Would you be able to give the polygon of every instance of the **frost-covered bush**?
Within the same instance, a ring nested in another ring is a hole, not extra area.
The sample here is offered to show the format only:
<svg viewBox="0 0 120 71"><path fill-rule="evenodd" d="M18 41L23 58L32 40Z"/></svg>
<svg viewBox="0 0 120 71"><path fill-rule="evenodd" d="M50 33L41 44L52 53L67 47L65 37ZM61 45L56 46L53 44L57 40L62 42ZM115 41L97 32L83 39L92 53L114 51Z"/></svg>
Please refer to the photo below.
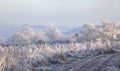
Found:
<svg viewBox="0 0 120 71"><path fill-rule="evenodd" d="M24 46L14 46L4 47L0 48L0 71L11 71L9 70L16 71L40 71L40 70L44 71L45 70L52 71L67 70L65 71L74 70L84 70L89 71L90 68L92 70L97 68L98 69L99 69L99 65L102 65L100 64L92 69L92 67L87 68L87 66L91 65L90 66L98 64L100 62L98 62L99 60L96 61L95 58L100 56L101 58L101 63L103 59L103 61L104 63L104 58L101 56L106 57L108 55L112 57L112 55L108 53L113 53L113 51L109 50L110 49L106 47L102 48L96 45L98 44L94 43L81 43L83 44L77 43L72 43L68 44L55 44L53 45L49 44L41 45L37 46L33 44ZM95 60L94 63L94 64L91 62L89 62L93 60L91 59ZM85 66L84 66L85 64L90 64ZM107 66L108 65L106 65L105 70Z"/></svg>
<svg viewBox="0 0 120 71"><path fill-rule="evenodd" d="M11 40L11 44L19 45L23 45L31 43L31 39L25 35L21 33L16 33L16 34L12 36Z"/></svg>

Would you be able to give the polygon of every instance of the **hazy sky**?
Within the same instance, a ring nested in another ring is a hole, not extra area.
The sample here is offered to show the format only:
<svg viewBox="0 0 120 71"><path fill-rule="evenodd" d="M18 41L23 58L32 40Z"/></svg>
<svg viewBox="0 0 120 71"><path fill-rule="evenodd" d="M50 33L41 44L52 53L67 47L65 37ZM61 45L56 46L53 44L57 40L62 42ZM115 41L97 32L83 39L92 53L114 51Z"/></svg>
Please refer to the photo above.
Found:
<svg viewBox="0 0 120 71"><path fill-rule="evenodd" d="M117 21L120 21L120 0L0 0L0 25L4 24L7 25L15 25L32 24L51 24L49 23L60 25L68 26L73 27L71 26L76 26L90 22L92 22L96 24L102 22L103 19L109 19Z"/></svg>

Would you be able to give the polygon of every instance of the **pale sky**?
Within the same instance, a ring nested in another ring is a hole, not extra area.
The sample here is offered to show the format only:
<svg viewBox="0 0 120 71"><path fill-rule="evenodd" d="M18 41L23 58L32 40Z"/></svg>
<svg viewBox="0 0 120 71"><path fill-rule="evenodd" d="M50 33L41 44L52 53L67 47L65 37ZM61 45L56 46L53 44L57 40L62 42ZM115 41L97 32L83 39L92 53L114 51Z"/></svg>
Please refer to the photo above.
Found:
<svg viewBox="0 0 120 71"><path fill-rule="evenodd" d="M114 21L120 21L120 0L0 0L0 25L4 24L5 25L16 25L33 24L40 25L44 24L44 25L52 23L53 24L67 26L71 27L74 26L78 26L82 24L87 24L85 23L91 22L95 24L101 23L103 20L104 19L109 19Z"/></svg>

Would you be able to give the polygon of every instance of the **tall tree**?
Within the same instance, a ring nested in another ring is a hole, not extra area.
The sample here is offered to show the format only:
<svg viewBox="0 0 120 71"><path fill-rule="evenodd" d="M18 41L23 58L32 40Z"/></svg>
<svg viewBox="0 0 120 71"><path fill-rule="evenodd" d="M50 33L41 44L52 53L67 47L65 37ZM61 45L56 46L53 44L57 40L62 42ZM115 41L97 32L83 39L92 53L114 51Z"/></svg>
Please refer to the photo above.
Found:
<svg viewBox="0 0 120 71"><path fill-rule="evenodd" d="M48 26L47 30L45 30L45 33L48 37L50 41L53 41L61 37L62 34L61 34L56 25L51 24L51 25Z"/></svg>

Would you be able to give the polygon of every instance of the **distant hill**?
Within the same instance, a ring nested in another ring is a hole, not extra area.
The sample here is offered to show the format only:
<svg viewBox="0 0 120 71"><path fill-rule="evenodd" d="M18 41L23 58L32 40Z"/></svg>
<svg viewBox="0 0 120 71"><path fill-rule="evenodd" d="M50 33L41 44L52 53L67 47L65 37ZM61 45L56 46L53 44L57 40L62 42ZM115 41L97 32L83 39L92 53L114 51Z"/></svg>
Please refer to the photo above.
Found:
<svg viewBox="0 0 120 71"><path fill-rule="evenodd" d="M75 33L81 33L81 31L85 28L83 26L79 26L79 27L74 28L70 30L67 32L66 33L66 34Z"/></svg>
<svg viewBox="0 0 120 71"><path fill-rule="evenodd" d="M35 32L38 32L43 31L49 27L45 25L29 25L25 24L27 25L23 25L21 29L24 27L28 26L32 28ZM60 32L64 34L70 30L70 28L61 26L57 26L60 31Z"/></svg>
<svg viewBox="0 0 120 71"><path fill-rule="evenodd" d="M0 37L10 37L11 36L16 32L20 30L25 27L27 27L27 26L32 28L35 32L39 32L44 30L47 29L48 26L42 25L32 25L24 24L26 25L18 26L0 26ZM61 33L66 34L66 32L67 32L71 29L69 27L57 26Z"/></svg>
<svg viewBox="0 0 120 71"><path fill-rule="evenodd" d="M13 36L11 35L17 31L19 27L15 26L7 26L9 25L6 26L2 25L4 26L0 26L0 37L8 37Z"/></svg>

